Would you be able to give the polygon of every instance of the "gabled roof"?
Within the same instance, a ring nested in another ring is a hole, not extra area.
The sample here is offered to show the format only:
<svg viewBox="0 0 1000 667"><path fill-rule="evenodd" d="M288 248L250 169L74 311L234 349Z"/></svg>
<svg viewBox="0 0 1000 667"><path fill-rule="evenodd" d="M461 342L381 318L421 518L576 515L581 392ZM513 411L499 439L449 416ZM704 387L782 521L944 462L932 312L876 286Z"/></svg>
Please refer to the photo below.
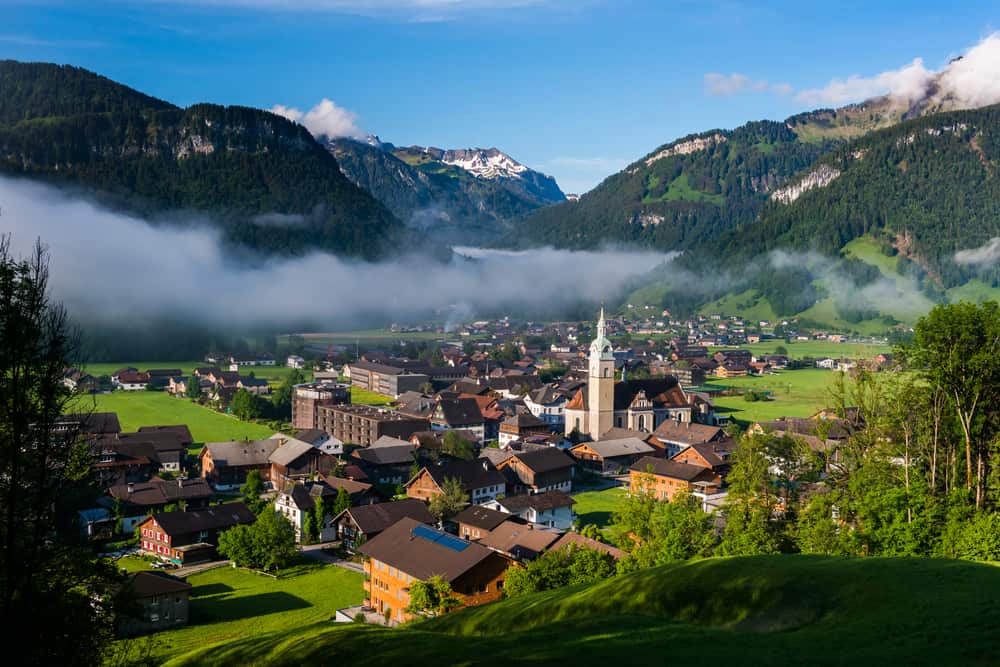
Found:
<svg viewBox="0 0 1000 667"><path fill-rule="evenodd" d="M365 555L388 564L417 579L424 581L435 575L441 576L445 581L452 582L487 559L496 556L495 552L483 546L434 529L414 519L404 518L367 541L358 550Z"/></svg>
<svg viewBox="0 0 1000 667"><path fill-rule="evenodd" d="M329 439L330 436L322 429L305 429L297 432L296 437L297 439L315 446Z"/></svg>
<svg viewBox="0 0 1000 667"><path fill-rule="evenodd" d="M380 532L404 518L409 518L428 525L433 525L437 521L427 508L426 503L418 499L407 499L397 501L352 507L345 510L339 516L349 515L360 531L367 535Z"/></svg>
<svg viewBox="0 0 1000 667"><path fill-rule="evenodd" d="M710 426L691 422L681 423L667 419L654 430L653 434L662 441L684 445L690 445L707 442L723 436L724 432L722 428L717 426Z"/></svg>
<svg viewBox="0 0 1000 667"><path fill-rule="evenodd" d="M370 491L374 488L372 484L358 481L355 479L351 479L331 476L323 477L323 480L327 486L334 490L338 490L343 487L352 496L365 493Z"/></svg>
<svg viewBox="0 0 1000 667"><path fill-rule="evenodd" d="M572 507L576 502L572 497L561 491L553 490L542 493L509 496L497 501L499 505L505 508L512 513L519 513L527 509L533 509L540 512L565 507Z"/></svg>
<svg viewBox="0 0 1000 667"><path fill-rule="evenodd" d="M728 449L720 445L728 444L729 440L724 442L698 443L676 454L674 458L692 450L695 451L713 468L726 465L729 453Z"/></svg>
<svg viewBox="0 0 1000 667"><path fill-rule="evenodd" d="M505 484L506 479L489 460L480 458L470 460L441 462L424 468L439 487L443 485L446 478L455 478L461 482L463 490L468 491L479 488Z"/></svg>
<svg viewBox="0 0 1000 667"><path fill-rule="evenodd" d="M496 447L485 447L480 453L479 458L487 459L496 466L515 455L516 452L506 449L500 449Z"/></svg>
<svg viewBox="0 0 1000 667"><path fill-rule="evenodd" d="M557 541L562 535L561 531L550 529L537 528L529 523L518 521L507 521L498 525L486 535L479 540L480 544L511 556L519 560L529 560L535 558Z"/></svg>
<svg viewBox="0 0 1000 667"><path fill-rule="evenodd" d="M504 512L490 509L480 505L471 505L451 519L458 524L466 524L490 531L505 521L511 518L511 514Z"/></svg>
<svg viewBox="0 0 1000 667"><path fill-rule="evenodd" d="M165 425L143 426L138 429L137 433L148 434L152 433L161 434L171 434L180 442L186 445L193 443L193 437L188 426L184 424L178 425Z"/></svg>
<svg viewBox="0 0 1000 667"><path fill-rule="evenodd" d="M398 445L365 448L357 449L352 452L352 457L371 465L408 465L414 462L413 453L418 448L413 444L405 443Z"/></svg>
<svg viewBox="0 0 1000 667"><path fill-rule="evenodd" d="M647 456L640 459L630 467L631 471L642 473L649 473L654 475L676 479L689 482L714 479L715 473L709 468L683 463L676 461Z"/></svg>
<svg viewBox="0 0 1000 667"><path fill-rule="evenodd" d="M113 486L107 490L113 498L139 506L153 506L164 505L183 500L205 500L211 498L214 493L206 479L199 477L185 480L162 480L158 479L147 482L133 484L131 494L127 484Z"/></svg>
<svg viewBox="0 0 1000 667"><path fill-rule="evenodd" d="M283 466L287 466L303 455L316 451L316 449L313 445L294 438L289 438L280 434L276 434L272 439L278 440L280 444L271 454L267 459L272 463Z"/></svg>
<svg viewBox="0 0 1000 667"><path fill-rule="evenodd" d="M205 530L216 530L242 524L254 523L256 516L241 502L237 501L204 509L192 511L180 511L154 514L153 518L164 530L168 535L178 535L197 532Z"/></svg>
<svg viewBox="0 0 1000 667"><path fill-rule="evenodd" d="M654 448L640 439L636 438L621 438L623 439L605 440L582 443L572 448L571 451L575 451L579 448L586 447L592 450L603 458L610 458L620 456L640 454L648 454L654 452Z"/></svg>
<svg viewBox="0 0 1000 667"><path fill-rule="evenodd" d="M249 466L256 465L261 466L269 464L269 458L280 445L279 440L265 439L245 441L211 442L205 443L203 451L207 450L216 466Z"/></svg>
<svg viewBox="0 0 1000 667"><path fill-rule="evenodd" d="M192 590L192 585L181 579L162 572L148 570L134 573L129 576L128 587L133 596L140 599L161 595L168 595Z"/></svg>
<svg viewBox="0 0 1000 667"><path fill-rule="evenodd" d="M483 424L484 418L477 402L470 398L455 398L457 399L440 400L438 405L441 417L445 423L452 427L456 427ZM435 419L439 419L437 408L433 413Z"/></svg>
<svg viewBox="0 0 1000 667"><path fill-rule="evenodd" d="M81 434L87 435L102 434L114 434L122 432L117 413L111 412L95 412L80 414L64 414L57 421L58 425L76 429Z"/></svg>
<svg viewBox="0 0 1000 667"><path fill-rule="evenodd" d="M370 445L369 449L382 447L397 446L405 446L414 447L410 442L388 435L381 435L375 442Z"/></svg>
<svg viewBox="0 0 1000 667"><path fill-rule="evenodd" d="M626 556L625 552L617 548L573 532L564 533L564 535L548 549L552 551L573 546L588 548L611 554L617 560Z"/></svg>
<svg viewBox="0 0 1000 667"><path fill-rule="evenodd" d="M572 468L575 463L574 459L556 447L543 447L527 451L515 453L513 457L536 474L557 470ZM500 465L505 466L511 464L509 459Z"/></svg>
<svg viewBox="0 0 1000 667"><path fill-rule="evenodd" d="M519 429L524 429L548 427L546 422L530 412L521 412L503 419L502 425Z"/></svg>

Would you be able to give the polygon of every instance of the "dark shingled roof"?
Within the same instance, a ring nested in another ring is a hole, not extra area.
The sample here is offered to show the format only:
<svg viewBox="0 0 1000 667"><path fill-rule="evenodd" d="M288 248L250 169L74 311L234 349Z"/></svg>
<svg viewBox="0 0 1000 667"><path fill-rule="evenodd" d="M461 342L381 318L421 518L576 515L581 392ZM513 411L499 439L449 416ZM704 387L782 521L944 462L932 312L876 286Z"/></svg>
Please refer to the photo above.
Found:
<svg viewBox="0 0 1000 667"><path fill-rule="evenodd" d="M193 511L180 511L154 514L153 518L169 535L178 535L206 530L214 530L231 527L240 524L250 524L256 520L256 516L240 501Z"/></svg>
<svg viewBox="0 0 1000 667"><path fill-rule="evenodd" d="M643 473L650 472L655 475L673 478L689 482L693 482L703 477L710 478L715 476L711 469L671 460L646 456L640 459L630 467L630 470Z"/></svg>
<svg viewBox="0 0 1000 667"><path fill-rule="evenodd" d="M662 441L684 445L708 442L724 435L723 428L716 426L711 426L695 423L680 423L669 419L663 422L652 433Z"/></svg>
<svg viewBox="0 0 1000 667"><path fill-rule="evenodd" d="M479 505L471 505L453 518L452 521L458 524L466 524L489 531L511 518L512 515L505 512L490 509Z"/></svg>
<svg viewBox="0 0 1000 667"><path fill-rule="evenodd" d="M129 576L129 588L134 596L141 599L161 595L167 595L192 590L192 585L181 579L162 572L152 571L139 571Z"/></svg>
<svg viewBox="0 0 1000 667"><path fill-rule="evenodd" d="M565 492L555 490L542 493L508 496L497 502L503 507L514 513L530 508L540 511L572 506L577 502Z"/></svg>
<svg viewBox="0 0 1000 667"><path fill-rule="evenodd" d="M441 487L447 478L455 478L461 481L463 490L469 491L473 489L496 485L505 484L506 479L489 460L481 458L463 461L450 461L428 466L425 468L436 483Z"/></svg>
<svg viewBox="0 0 1000 667"><path fill-rule="evenodd" d="M125 502L140 506L151 506L164 505L182 500L199 500L210 499L214 494L206 479L198 477L184 480L155 480L147 482L133 484L132 494L128 492L128 485L124 484L111 487L108 491L111 496Z"/></svg>
<svg viewBox="0 0 1000 667"><path fill-rule="evenodd" d="M536 474L573 467L574 459L556 447L544 447L528 451L515 453L514 457L520 461Z"/></svg>
<svg viewBox="0 0 1000 667"><path fill-rule="evenodd" d="M435 524L436 520L427 508L427 504L418 499L407 499L390 502L359 506L346 509L340 516L344 514L349 514L361 532L367 535L380 532L396 523L402 519L407 518L429 525Z"/></svg>
<svg viewBox="0 0 1000 667"><path fill-rule="evenodd" d="M96 412L87 414L66 414L61 416L57 422L61 425L75 426L81 434L89 435L96 434L114 434L122 432L117 414L113 412Z"/></svg>
<svg viewBox="0 0 1000 667"><path fill-rule="evenodd" d="M355 458L371 465L399 465L406 464L408 465L413 463L413 453L418 448L414 445L408 443L403 445L397 445L363 448L354 450L351 455Z"/></svg>
<svg viewBox="0 0 1000 667"><path fill-rule="evenodd" d="M147 434L153 433L162 434L172 434L180 442L186 446L190 446L193 442L193 437L188 426L183 424L178 425L165 425L145 426L138 428L138 433Z"/></svg>
<svg viewBox="0 0 1000 667"><path fill-rule="evenodd" d="M471 425L482 424L484 420L482 413L477 402L471 398L457 398L459 399L441 400L439 405L443 419L450 427L457 427ZM435 418L437 418L437 411L435 411Z"/></svg>
<svg viewBox="0 0 1000 667"><path fill-rule="evenodd" d="M318 443L329 439L329 437L323 429L305 429L297 432L296 436L299 440L310 443L315 446Z"/></svg>

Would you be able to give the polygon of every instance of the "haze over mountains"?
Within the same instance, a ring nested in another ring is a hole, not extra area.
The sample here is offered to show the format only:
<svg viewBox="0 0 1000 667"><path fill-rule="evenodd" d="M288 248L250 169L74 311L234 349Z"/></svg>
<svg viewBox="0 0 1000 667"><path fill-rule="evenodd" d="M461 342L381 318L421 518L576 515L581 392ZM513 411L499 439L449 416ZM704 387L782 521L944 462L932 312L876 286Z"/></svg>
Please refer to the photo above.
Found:
<svg viewBox="0 0 1000 667"><path fill-rule="evenodd" d="M685 253L661 275L652 275L628 300L665 307L679 313L719 309L769 318L799 315L846 328L882 329L915 310L900 303L925 305L937 299L987 296L1000 282L993 249L999 236L1000 108L981 105L1000 102L1000 37L992 36L936 73L915 61L883 82L890 93L860 103L798 114L783 121L753 121L734 129L712 129L662 144L575 201L569 201L552 178L528 168L497 148L451 149L418 146L400 147L365 135L328 99L307 113L276 106L273 111L202 104L182 109L76 67L0 62L0 172L72 187L100 203L155 222L167 213L175 225L187 215L218 228L223 243L262 255L299 256L315 251L371 259L399 257L401 247L447 258L446 247L461 244L523 249L543 246L596 252L608 246ZM775 257L778 252L812 258L796 262Z"/></svg>

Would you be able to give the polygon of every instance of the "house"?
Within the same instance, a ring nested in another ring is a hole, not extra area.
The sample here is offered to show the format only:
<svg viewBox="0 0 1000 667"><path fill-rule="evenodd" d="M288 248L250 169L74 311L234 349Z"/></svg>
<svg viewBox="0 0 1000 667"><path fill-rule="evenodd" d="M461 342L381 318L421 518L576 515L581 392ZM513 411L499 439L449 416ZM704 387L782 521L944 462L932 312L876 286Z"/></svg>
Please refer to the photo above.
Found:
<svg viewBox="0 0 1000 667"><path fill-rule="evenodd" d="M726 433L721 427L692 423L684 423L669 421L661 424L653 433L653 437L666 448L667 458L671 457L687 447L697 444L722 441L729 439Z"/></svg>
<svg viewBox="0 0 1000 667"><path fill-rule="evenodd" d="M499 445L504 446L514 440L518 440L535 435L548 435L551 431L548 423L530 412L521 412L514 415L508 416L501 421L499 428Z"/></svg>
<svg viewBox="0 0 1000 667"><path fill-rule="evenodd" d="M488 502L486 507L513 515L531 523L564 530L570 530L576 518L573 508L577 501L562 491L547 491L542 493L510 496Z"/></svg>
<svg viewBox="0 0 1000 667"><path fill-rule="evenodd" d="M98 436L89 440L89 445L93 459L91 466L91 472L98 485L104 489L120 484L146 482L162 467L155 446L148 442L122 442L113 436Z"/></svg>
<svg viewBox="0 0 1000 667"><path fill-rule="evenodd" d="M294 526L296 542L302 542L305 535L305 524L306 516L316 508L316 499L322 497L327 508L331 510L336 494L329 486L319 483L313 484L293 484L285 490L276 495L273 503L275 511L286 518ZM329 512L326 512L318 529L318 542L327 542L336 540L337 536L336 528L329 520Z"/></svg>
<svg viewBox="0 0 1000 667"><path fill-rule="evenodd" d="M72 392L81 393L92 393L100 390L100 384L98 379L76 368L71 368L66 370L63 376L63 385Z"/></svg>
<svg viewBox="0 0 1000 667"><path fill-rule="evenodd" d="M437 530L411 518L404 518L360 546L357 550L367 557L364 567L365 575L366 604L374 609L390 623L400 623L415 617L404 610L409 602L408 590L414 581L425 581L434 576L439 576L450 585L461 607L474 606L498 600L502 597L505 574L512 560L486 547Z"/></svg>
<svg viewBox="0 0 1000 667"><path fill-rule="evenodd" d="M89 436L116 435L122 431L117 414L113 412L95 412L80 414L65 414L60 417L55 425L55 429L61 432L71 432L75 434Z"/></svg>
<svg viewBox="0 0 1000 667"><path fill-rule="evenodd" d="M504 522L512 518L511 514L502 510L492 509L484 505L471 505L451 519L457 526L459 536L467 540L478 540Z"/></svg>
<svg viewBox="0 0 1000 667"><path fill-rule="evenodd" d="M724 478L731 470L730 454L736 444L730 439L726 438L715 441L695 444L682 450L673 456L671 460L707 468Z"/></svg>
<svg viewBox="0 0 1000 667"><path fill-rule="evenodd" d="M113 385L117 389L124 391L134 391L145 390L150 381L150 377L149 373L131 372L123 372L118 375L116 380Z"/></svg>
<svg viewBox="0 0 1000 667"><path fill-rule="evenodd" d="M351 457L365 472L366 476L371 483L390 485L394 486L405 483L410 477L416 458L417 447L403 440L402 444L355 449L351 453Z"/></svg>
<svg viewBox="0 0 1000 667"><path fill-rule="evenodd" d="M304 358L300 356L296 355L288 355L286 362L286 366L290 368L297 369L301 369L305 368L306 363Z"/></svg>
<svg viewBox="0 0 1000 667"><path fill-rule="evenodd" d="M262 378L257 378L240 376L236 384L237 390L241 389L255 395L265 395L270 394L270 388L267 380Z"/></svg>
<svg viewBox="0 0 1000 667"><path fill-rule="evenodd" d="M623 551L617 548L573 532L567 532L560 537L556 542L549 547L549 551L554 551L565 548L586 548L604 552L610 554L616 561L624 558L627 554Z"/></svg>
<svg viewBox="0 0 1000 667"><path fill-rule="evenodd" d="M270 437L280 444L269 456L268 460L270 464L269 478L275 486L279 487L289 482L312 479L316 476L329 474L337 465L337 459L309 443L279 433Z"/></svg>
<svg viewBox="0 0 1000 667"><path fill-rule="evenodd" d="M731 361L727 360L716 367L715 372L715 377L724 379L728 378L743 377L748 375L750 371L750 365L739 361Z"/></svg>
<svg viewBox="0 0 1000 667"><path fill-rule="evenodd" d="M386 498L372 483L364 482L354 479L344 477L326 476L322 481L335 492L338 492L340 488L344 488L349 494L352 506L359 506L379 503L383 502Z"/></svg>
<svg viewBox="0 0 1000 667"><path fill-rule="evenodd" d="M430 416L431 429L439 431L460 430L471 432L476 436L477 443L482 443L485 437L485 420L477 402L471 398L456 398L452 399L440 398Z"/></svg>
<svg viewBox="0 0 1000 667"><path fill-rule="evenodd" d="M271 468L270 457L280 445L280 440L268 439L205 443L199 455L201 462L201 476L209 480L215 488L225 490L239 487L244 484L248 473L253 470L259 471L264 482L270 480Z"/></svg>
<svg viewBox="0 0 1000 667"><path fill-rule="evenodd" d="M554 490L566 492L571 491L575 460L557 447L543 447L527 451L514 453L514 455L501 462L496 468L505 474L508 493L538 493Z"/></svg>
<svg viewBox="0 0 1000 667"><path fill-rule="evenodd" d="M168 505L176 504L186 510L193 510L207 507L214 494L210 486L204 478L167 480L156 479L146 482L125 484L113 486L108 489L108 495L112 502L117 502L122 519L121 532L130 536L137 525L143 522L150 514L163 511Z"/></svg>
<svg viewBox="0 0 1000 667"><path fill-rule="evenodd" d="M672 460L650 457L644 457L630 467L629 472L631 493L648 493L658 500L673 500L679 493L694 492L700 488L694 485L699 482L705 482L713 493L717 493L721 487L721 476L708 468Z"/></svg>
<svg viewBox="0 0 1000 667"><path fill-rule="evenodd" d="M126 584L128 593L137 604L133 612L122 619L121 632L126 635L133 635L170 629L186 625L189 618L189 597L193 586L181 579L162 572L152 571L139 571L129 576Z"/></svg>
<svg viewBox="0 0 1000 667"><path fill-rule="evenodd" d="M626 438L582 443L573 447L569 451L577 460L580 465L600 474L623 474L633 464L642 457L653 455L656 449L639 438L630 437Z"/></svg>
<svg viewBox="0 0 1000 667"><path fill-rule="evenodd" d="M562 531L550 528L538 527L534 524L518 519L513 519L502 523L481 538L478 543L494 550L518 562L526 562L536 559L562 537Z"/></svg>
<svg viewBox="0 0 1000 667"><path fill-rule="evenodd" d="M836 367L838 362L831 358L826 357L815 360L815 367L820 368L832 370Z"/></svg>
<svg viewBox="0 0 1000 667"><path fill-rule="evenodd" d="M234 502L193 511L179 511L154 514L140 525L141 552L181 565L188 563L209 560L216 556L215 551L220 533L234 526L254 523L256 516L241 502Z"/></svg>
<svg viewBox="0 0 1000 667"><path fill-rule="evenodd" d="M479 504L495 499L497 495L506 494L506 481L504 475L497 470L490 461L482 458L465 461L449 461L423 467L406 485L406 492L409 497L427 501L443 492L443 486L446 479L457 479L472 504Z"/></svg>
<svg viewBox="0 0 1000 667"><path fill-rule="evenodd" d="M397 501L368 505L356 506L346 509L332 520L343 546L347 551L354 551L358 546L375 537L388 528L404 518L412 519L427 525L436 525L436 518L428 511L426 502L416 499L406 499Z"/></svg>

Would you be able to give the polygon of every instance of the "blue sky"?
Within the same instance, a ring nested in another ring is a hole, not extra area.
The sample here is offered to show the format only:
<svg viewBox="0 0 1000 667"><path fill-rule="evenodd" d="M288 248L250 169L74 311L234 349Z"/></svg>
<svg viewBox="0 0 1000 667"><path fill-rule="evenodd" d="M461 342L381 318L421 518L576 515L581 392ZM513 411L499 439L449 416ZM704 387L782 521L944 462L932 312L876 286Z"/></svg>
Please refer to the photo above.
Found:
<svg viewBox="0 0 1000 667"><path fill-rule="evenodd" d="M661 144L689 133L764 118L780 119L797 112L877 91L917 57L932 72L1000 28L1000 3L882 2L793 3L725 1L644 2L629 0L162 0L139 2L0 2L0 58L76 64L180 105L204 101L270 108L277 103L306 112L325 98L333 102L325 118L353 132L371 132L400 145L419 144L449 148L497 146L525 164L555 176L566 192L583 191Z"/></svg>

